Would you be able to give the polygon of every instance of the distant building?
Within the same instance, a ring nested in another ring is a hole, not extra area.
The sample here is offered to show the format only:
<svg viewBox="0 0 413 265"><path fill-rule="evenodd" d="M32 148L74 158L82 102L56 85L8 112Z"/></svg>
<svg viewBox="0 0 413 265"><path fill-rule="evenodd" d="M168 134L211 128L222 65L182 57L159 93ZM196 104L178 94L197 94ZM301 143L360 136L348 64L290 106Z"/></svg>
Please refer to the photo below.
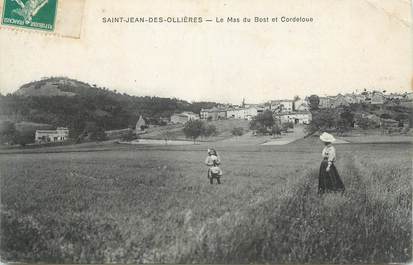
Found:
<svg viewBox="0 0 413 265"><path fill-rule="evenodd" d="M38 143L60 142L63 142L69 139L69 132L68 128L64 127L59 127L55 130L36 130L35 135L35 142Z"/></svg>
<svg viewBox="0 0 413 265"><path fill-rule="evenodd" d="M331 108L331 98L329 97L319 97L319 108Z"/></svg>
<svg viewBox="0 0 413 265"><path fill-rule="evenodd" d="M296 111L305 111L309 110L309 107L307 102L305 101L307 100L299 99L295 101L294 100L293 110Z"/></svg>
<svg viewBox="0 0 413 265"><path fill-rule="evenodd" d="M141 114L136 124L135 129L136 132L143 131L145 130L146 126L147 126L145 121L143 117L142 116Z"/></svg>
<svg viewBox="0 0 413 265"><path fill-rule="evenodd" d="M274 100L270 101L271 110L277 112L290 112L294 110L294 101L292 100Z"/></svg>
<svg viewBox="0 0 413 265"><path fill-rule="evenodd" d="M297 112L283 113L276 113L274 117L282 123L291 122L295 124L309 124L312 118L312 116L310 112L308 111Z"/></svg>
<svg viewBox="0 0 413 265"><path fill-rule="evenodd" d="M354 93L352 94L345 94L344 97L346 101L350 104L358 103Z"/></svg>
<svg viewBox="0 0 413 265"><path fill-rule="evenodd" d="M384 104L385 100L385 99L384 95L380 92L376 92L372 94L370 103L376 105L380 105Z"/></svg>
<svg viewBox="0 0 413 265"><path fill-rule="evenodd" d="M391 93L387 95L384 95L385 99L389 101L397 100L401 100L405 99L404 95L401 94Z"/></svg>
<svg viewBox="0 0 413 265"><path fill-rule="evenodd" d="M341 94L339 94L335 97L330 99L330 107L334 107L333 108L341 106L348 106L350 104L347 99L346 97Z"/></svg>
<svg viewBox="0 0 413 265"><path fill-rule="evenodd" d="M227 113L226 109L214 107L210 109L201 109L200 114L201 119L210 120L215 120L226 119L227 115Z"/></svg>
<svg viewBox="0 0 413 265"><path fill-rule="evenodd" d="M258 107L253 106L253 107L238 108L228 109L226 113L226 117L229 119L242 119L251 120L251 119L264 111L264 108Z"/></svg>
<svg viewBox="0 0 413 265"><path fill-rule="evenodd" d="M227 114L226 115L228 119L245 119L245 115L244 108L232 108L227 110Z"/></svg>
<svg viewBox="0 0 413 265"><path fill-rule="evenodd" d="M171 123L178 124L182 123L183 124L191 120L198 120L200 116L192 112L181 112L183 113L173 114L171 117Z"/></svg>
<svg viewBox="0 0 413 265"><path fill-rule="evenodd" d="M405 98L410 101L413 101L413 92L412 92L405 94Z"/></svg>

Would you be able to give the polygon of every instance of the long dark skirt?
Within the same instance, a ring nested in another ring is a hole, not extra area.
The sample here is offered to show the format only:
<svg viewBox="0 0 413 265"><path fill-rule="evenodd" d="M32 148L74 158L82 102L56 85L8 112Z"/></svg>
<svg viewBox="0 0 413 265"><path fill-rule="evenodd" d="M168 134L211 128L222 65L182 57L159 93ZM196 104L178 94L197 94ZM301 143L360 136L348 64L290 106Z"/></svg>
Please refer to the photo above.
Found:
<svg viewBox="0 0 413 265"><path fill-rule="evenodd" d="M331 164L329 172L325 171L328 165L328 161L324 160L321 163L320 167L319 176L319 183L318 190L319 194L322 194L326 192L343 192L345 189L344 185L340 177L334 164Z"/></svg>

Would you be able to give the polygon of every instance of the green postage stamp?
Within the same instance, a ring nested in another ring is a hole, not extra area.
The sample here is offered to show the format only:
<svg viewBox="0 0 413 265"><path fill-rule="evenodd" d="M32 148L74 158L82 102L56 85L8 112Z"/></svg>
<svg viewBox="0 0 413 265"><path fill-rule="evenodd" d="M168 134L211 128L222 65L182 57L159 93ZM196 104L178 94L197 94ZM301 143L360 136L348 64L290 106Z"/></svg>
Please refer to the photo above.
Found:
<svg viewBox="0 0 413 265"><path fill-rule="evenodd" d="M53 31L55 27L55 21L57 5L57 0L4 0L4 4L2 16L2 24L7 25L16 26L40 30Z"/></svg>

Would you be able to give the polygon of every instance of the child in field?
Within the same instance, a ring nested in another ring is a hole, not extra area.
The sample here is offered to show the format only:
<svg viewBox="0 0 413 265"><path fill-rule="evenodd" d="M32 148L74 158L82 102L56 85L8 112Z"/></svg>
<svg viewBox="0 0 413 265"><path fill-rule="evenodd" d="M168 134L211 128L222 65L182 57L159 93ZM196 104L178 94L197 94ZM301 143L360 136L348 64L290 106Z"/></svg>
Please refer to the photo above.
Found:
<svg viewBox="0 0 413 265"><path fill-rule="evenodd" d="M219 166L220 164L221 163L216 151L213 149L208 149L208 155L205 161L205 164L210 167L208 170L208 179L210 180L210 184L213 184L213 180L216 179L218 184L221 184L221 181L220 181L223 174L223 173Z"/></svg>

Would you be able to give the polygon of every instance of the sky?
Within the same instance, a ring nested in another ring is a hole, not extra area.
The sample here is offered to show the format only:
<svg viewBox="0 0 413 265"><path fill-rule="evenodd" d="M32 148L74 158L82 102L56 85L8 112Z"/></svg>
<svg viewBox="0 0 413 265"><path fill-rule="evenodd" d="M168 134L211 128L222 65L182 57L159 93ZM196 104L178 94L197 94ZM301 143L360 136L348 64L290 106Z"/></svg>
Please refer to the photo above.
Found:
<svg viewBox="0 0 413 265"><path fill-rule="evenodd" d="M364 88L386 90L390 92L406 92L412 89L412 69L411 8L408 0L333 0L255 1L249 0L217 1L163 0L145 1L123 0L87 0L82 15L80 39L48 36L34 32L16 31L0 28L0 90L2 94L12 93L25 83L49 76L65 76L133 95L146 96L174 97L191 101L213 101L239 104L244 97L248 103L258 103L274 99L291 98L295 95L304 96L313 94L332 95L360 90ZM103 23L101 19L119 16L148 17L152 16L175 17L190 16L213 20L213 22L195 23ZM216 23L216 18L237 17L313 17L313 23Z"/></svg>

